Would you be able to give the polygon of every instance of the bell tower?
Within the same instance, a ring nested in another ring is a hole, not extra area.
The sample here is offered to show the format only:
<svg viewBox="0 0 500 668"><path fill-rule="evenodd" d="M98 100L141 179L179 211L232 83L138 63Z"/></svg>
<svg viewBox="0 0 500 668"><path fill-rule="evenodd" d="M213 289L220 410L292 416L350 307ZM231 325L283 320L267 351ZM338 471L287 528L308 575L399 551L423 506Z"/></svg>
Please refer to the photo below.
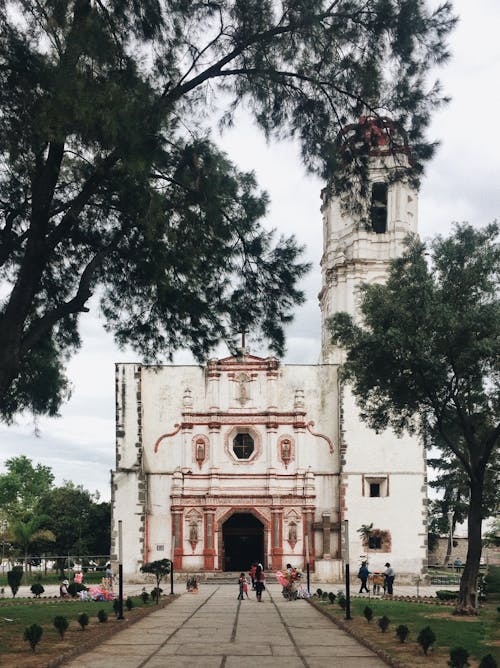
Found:
<svg viewBox="0 0 500 668"><path fill-rule="evenodd" d="M368 184L365 195L356 196L356 205L349 207L339 193L332 194L325 189L323 196L323 227L322 288L319 295L322 318L322 363L342 364L342 352L331 344L327 321L336 312L345 311L356 317L358 313L358 286L364 282L372 283L384 281L389 261L402 254L405 236L417 233L418 194L405 176L410 160L408 146L400 142L392 122L384 118L361 117L359 123L347 126L338 139L342 147L341 154L346 155L346 163L355 152L368 154Z"/></svg>

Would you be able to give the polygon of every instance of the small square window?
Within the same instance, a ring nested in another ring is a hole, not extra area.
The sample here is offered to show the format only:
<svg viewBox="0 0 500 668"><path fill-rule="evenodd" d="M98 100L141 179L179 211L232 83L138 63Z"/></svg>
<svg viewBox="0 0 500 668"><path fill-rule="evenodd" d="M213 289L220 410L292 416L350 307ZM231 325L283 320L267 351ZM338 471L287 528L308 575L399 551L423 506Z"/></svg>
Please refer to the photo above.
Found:
<svg viewBox="0 0 500 668"><path fill-rule="evenodd" d="M382 545L382 538L379 536L370 536L369 538L368 545L369 549L381 549Z"/></svg>
<svg viewBox="0 0 500 668"><path fill-rule="evenodd" d="M362 495L374 498L387 497L389 494L389 476L383 475L371 475L370 474L362 476Z"/></svg>

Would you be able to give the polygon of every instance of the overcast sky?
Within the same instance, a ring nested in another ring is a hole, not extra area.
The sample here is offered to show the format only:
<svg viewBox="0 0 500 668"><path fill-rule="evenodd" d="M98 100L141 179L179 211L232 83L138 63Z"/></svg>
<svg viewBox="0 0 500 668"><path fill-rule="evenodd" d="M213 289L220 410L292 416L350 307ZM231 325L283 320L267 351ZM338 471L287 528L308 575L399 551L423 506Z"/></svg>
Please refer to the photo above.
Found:
<svg viewBox="0 0 500 668"><path fill-rule="evenodd" d="M428 165L419 200L419 228L422 237L427 238L437 233L448 234L453 221L466 221L481 226L500 216L500 146L497 114L500 110L500 4L497 0L455 0L454 7L461 20L451 39L452 60L435 74L443 81L445 92L452 97L450 104L436 114L429 133L430 139L437 139L442 143L433 161ZM98 490L104 500L110 499L110 471L114 466L114 363L139 361L134 353L118 351L95 312L81 317L82 349L69 363L69 375L74 385L72 399L63 407L60 418L38 420L38 437L32 419L20 417L14 426L0 425L0 467L7 458L23 454L53 469L57 485L68 479L92 491ZM305 256L314 266L302 285L308 296L307 302L297 311L295 321L288 329L286 362L317 363L320 351L319 334L320 323L317 295L320 288L319 266L322 238L320 204L321 181L307 175L301 165L297 149L291 144L266 145L263 135L244 120L220 139L220 144L242 169L256 171L260 186L269 192L272 202L269 219L270 225L287 234L293 233L306 248ZM182 363L191 359L181 352L175 360Z"/></svg>

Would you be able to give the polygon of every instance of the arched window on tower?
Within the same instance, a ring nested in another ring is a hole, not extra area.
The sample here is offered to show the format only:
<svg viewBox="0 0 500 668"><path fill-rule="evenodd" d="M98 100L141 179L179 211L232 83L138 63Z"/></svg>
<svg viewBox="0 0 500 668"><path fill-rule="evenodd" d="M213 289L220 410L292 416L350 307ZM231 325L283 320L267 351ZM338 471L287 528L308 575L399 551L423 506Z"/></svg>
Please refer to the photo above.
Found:
<svg viewBox="0 0 500 668"><path fill-rule="evenodd" d="M387 202L388 186L384 183L375 183L372 185L371 200L371 207L370 212L372 229L375 233L380 234L387 232Z"/></svg>

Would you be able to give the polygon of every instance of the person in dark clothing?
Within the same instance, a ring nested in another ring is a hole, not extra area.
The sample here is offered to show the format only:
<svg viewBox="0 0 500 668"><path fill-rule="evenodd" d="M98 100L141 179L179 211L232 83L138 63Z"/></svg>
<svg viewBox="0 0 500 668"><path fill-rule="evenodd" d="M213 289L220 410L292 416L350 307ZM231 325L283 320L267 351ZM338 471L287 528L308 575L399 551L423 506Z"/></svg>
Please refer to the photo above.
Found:
<svg viewBox="0 0 500 668"><path fill-rule="evenodd" d="M255 575L257 567L257 563L252 563L251 567L249 571L250 579L251 577L252 590L255 590Z"/></svg>
<svg viewBox="0 0 500 668"><path fill-rule="evenodd" d="M384 573L385 578L385 582L387 590L387 594L391 596L393 595L393 587L395 576L395 570L391 567L390 563L385 563L386 569Z"/></svg>
<svg viewBox="0 0 500 668"><path fill-rule="evenodd" d="M239 586L239 591L238 600L243 600L244 598L244 590L246 581L245 574L242 572L240 575L238 582Z"/></svg>
<svg viewBox="0 0 500 668"><path fill-rule="evenodd" d="M265 576L262 564L259 563L257 566L255 576L255 583L256 597L258 602L262 602L262 593L265 588Z"/></svg>
<svg viewBox="0 0 500 668"><path fill-rule="evenodd" d="M368 594L370 590L367 587L367 580L370 573L368 569L365 561L362 563L358 573L358 577L361 581L361 585L359 593L363 592L364 589Z"/></svg>

